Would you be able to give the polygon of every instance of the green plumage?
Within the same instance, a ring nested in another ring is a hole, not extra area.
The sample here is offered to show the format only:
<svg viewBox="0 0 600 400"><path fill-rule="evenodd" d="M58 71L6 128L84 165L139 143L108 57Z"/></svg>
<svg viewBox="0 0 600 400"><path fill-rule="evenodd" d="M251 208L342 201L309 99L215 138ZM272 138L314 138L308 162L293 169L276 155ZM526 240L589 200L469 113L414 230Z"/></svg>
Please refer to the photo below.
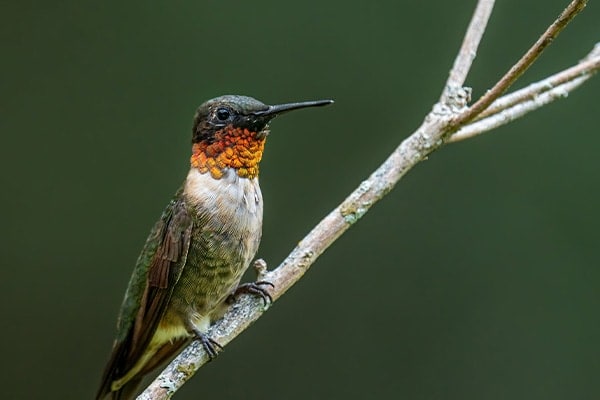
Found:
<svg viewBox="0 0 600 400"><path fill-rule="evenodd" d="M117 334L116 341L124 341L139 309L141 300L145 289L148 270L158 248L161 244L164 233L169 221L172 216L174 207L178 202L183 189L180 189L163 212L158 222L154 225L137 260L128 285L121 307L117 323Z"/></svg>

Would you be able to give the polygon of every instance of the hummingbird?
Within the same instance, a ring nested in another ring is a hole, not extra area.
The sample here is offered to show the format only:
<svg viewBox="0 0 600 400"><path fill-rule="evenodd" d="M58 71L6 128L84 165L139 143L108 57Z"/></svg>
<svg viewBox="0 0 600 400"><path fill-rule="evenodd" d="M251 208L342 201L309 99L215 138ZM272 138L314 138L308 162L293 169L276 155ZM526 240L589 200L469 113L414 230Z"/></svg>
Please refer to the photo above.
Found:
<svg viewBox="0 0 600 400"><path fill-rule="evenodd" d="M128 285L117 322L117 333L109 361L105 369L96 399L130 399L134 397L144 376L169 360L193 339L199 339L211 359L215 357L220 345L207 336L209 326L224 315L230 299L243 292L261 295L265 302L270 297L266 288L272 283L261 281L239 285L241 278L257 252L262 233L263 201L258 179L259 167L266 139L270 132L269 124L273 118L288 111L331 104L333 100L323 100L271 105L266 105L250 96L226 95L205 102L197 109L193 121L190 169L183 184L174 196L151 231L137 261Z"/></svg>

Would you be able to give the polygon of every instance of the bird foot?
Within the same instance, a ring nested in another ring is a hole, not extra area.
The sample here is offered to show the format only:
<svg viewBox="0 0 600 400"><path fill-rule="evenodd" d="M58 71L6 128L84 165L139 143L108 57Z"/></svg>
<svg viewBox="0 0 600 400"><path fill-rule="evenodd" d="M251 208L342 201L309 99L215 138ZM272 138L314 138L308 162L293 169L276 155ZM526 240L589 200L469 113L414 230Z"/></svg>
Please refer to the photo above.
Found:
<svg viewBox="0 0 600 400"><path fill-rule="evenodd" d="M200 341L204 349L208 356L211 362L217 356L219 352L223 350L223 346L222 346L217 342L206 335L206 334L199 331L194 331L195 334Z"/></svg>
<svg viewBox="0 0 600 400"><path fill-rule="evenodd" d="M249 283L245 283L238 286L234 293L229 296L227 300L227 304L232 304L236 300L240 294L250 294L260 296L265 306L269 303L273 303L273 299L268 290L263 286L270 286L274 289L274 284L268 281L264 280L260 280L258 281Z"/></svg>

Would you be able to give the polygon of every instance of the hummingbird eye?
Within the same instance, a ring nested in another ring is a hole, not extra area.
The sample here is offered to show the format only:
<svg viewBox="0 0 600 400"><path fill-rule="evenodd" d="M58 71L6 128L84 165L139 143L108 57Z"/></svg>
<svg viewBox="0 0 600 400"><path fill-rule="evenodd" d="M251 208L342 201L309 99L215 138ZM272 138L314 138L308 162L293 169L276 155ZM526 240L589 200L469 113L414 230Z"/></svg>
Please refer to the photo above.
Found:
<svg viewBox="0 0 600 400"><path fill-rule="evenodd" d="M229 119L231 115L231 111L226 108L219 108L216 112L216 116L219 121L225 121Z"/></svg>

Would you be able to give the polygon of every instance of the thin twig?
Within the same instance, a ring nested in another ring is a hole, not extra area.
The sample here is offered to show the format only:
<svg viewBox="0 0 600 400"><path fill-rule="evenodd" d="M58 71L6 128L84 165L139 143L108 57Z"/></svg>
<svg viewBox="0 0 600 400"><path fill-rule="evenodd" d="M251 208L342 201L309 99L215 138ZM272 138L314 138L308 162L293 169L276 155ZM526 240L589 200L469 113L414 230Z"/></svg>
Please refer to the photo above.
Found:
<svg viewBox="0 0 600 400"><path fill-rule="evenodd" d="M583 75L595 72L600 54L600 42L594 48L588 55L577 64L543 80L511 93L500 98L495 101L485 110L477 116L474 120L475 121L491 116L515 105L531 99L545 91L551 89L569 81L580 75Z"/></svg>
<svg viewBox="0 0 600 400"><path fill-rule="evenodd" d="M479 113L472 113L471 108L466 109L467 90L458 87L455 93L441 96L448 102L438 103L426 117L423 123L414 133L404 140L380 167L317 225L296 247L290 254L275 270L268 272L262 271L259 279L274 282L275 288L270 292L275 301L292 286L330 245L369 210L371 206L387 194L406 173L430 154L444 144L449 135L474 118ZM138 398L140 400L157 400L170 398L194 373L198 368L207 362L208 358L198 341L195 341L180 354ZM262 315L266 309L260 300L243 295L228 311L223 319L214 324L208 333L211 338L224 345L233 339ZM471 61L465 60L456 61L457 70L449 80L451 85L461 80L467 74ZM491 96L484 109L494 100L525 70L521 67L516 69L516 73L505 75L510 77L497 84L504 88L495 96ZM465 37L477 37L478 24L471 23ZM553 38L567 22L561 22L560 28L547 37ZM471 57L472 53L459 53L458 58ZM525 63L524 69L535 60L535 55ZM573 11L567 21L577 13ZM488 0L480 0L480 5Z"/></svg>
<svg viewBox="0 0 600 400"><path fill-rule="evenodd" d="M465 81L473 61L476 56L478 47L484 33L495 2L494 0L480 0L477 5L470 22L457 57L456 57L440 99L440 102L444 103L448 102L455 90L462 87Z"/></svg>
<svg viewBox="0 0 600 400"><path fill-rule="evenodd" d="M600 70L600 42L591 53L581 62L574 66L510 94L502 97L494 102L478 119L462 128L452 135L448 141L450 143L461 141L491 130L508 123L555 100L565 97Z"/></svg>
<svg viewBox="0 0 600 400"><path fill-rule="evenodd" d="M461 141L473 137L501 126L513 121L534 110L550 103L557 99L567 97L569 93L578 87L591 77L591 74L586 76L578 77L571 81L567 82L541 94L534 99L525 101L503 111L481 120L477 121L465 126L455 133L447 142L450 143Z"/></svg>
<svg viewBox="0 0 600 400"><path fill-rule="evenodd" d="M545 49L560 33L573 18L585 7L587 0L573 0L554 22L541 36L534 44L521 58L499 81L465 112L459 115L454 119L453 124L457 127L469 122L475 118L512 85L535 61Z"/></svg>

